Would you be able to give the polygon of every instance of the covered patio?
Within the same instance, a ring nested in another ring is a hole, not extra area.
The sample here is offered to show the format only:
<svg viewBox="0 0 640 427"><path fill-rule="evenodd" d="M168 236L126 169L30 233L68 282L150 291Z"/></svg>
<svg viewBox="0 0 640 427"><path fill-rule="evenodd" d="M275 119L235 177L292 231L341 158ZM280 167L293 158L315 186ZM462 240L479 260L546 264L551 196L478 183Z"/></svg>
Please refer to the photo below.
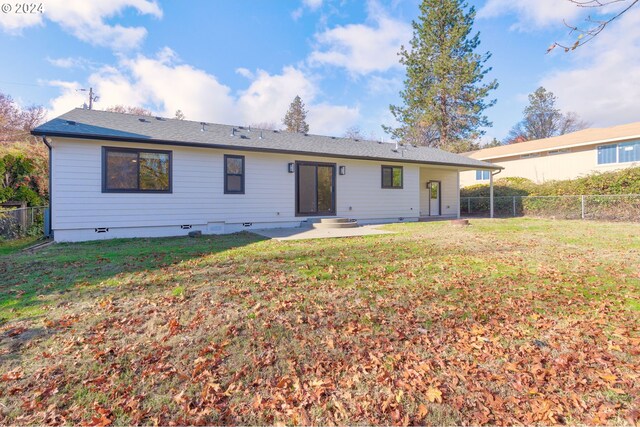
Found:
<svg viewBox="0 0 640 427"><path fill-rule="evenodd" d="M420 188L419 195L420 198L419 221L431 221L445 219L460 218L460 172L467 170L449 166L430 166L428 167L421 167L419 181ZM491 212L490 217L494 218L493 179L494 175L498 174L501 170L489 169L485 169L489 174Z"/></svg>

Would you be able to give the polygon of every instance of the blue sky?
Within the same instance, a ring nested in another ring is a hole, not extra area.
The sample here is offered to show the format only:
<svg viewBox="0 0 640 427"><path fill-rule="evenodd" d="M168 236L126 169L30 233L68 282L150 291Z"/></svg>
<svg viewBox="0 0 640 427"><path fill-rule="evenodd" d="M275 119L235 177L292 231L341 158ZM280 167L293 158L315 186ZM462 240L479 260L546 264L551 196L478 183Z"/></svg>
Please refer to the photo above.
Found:
<svg viewBox="0 0 640 427"><path fill-rule="evenodd" d="M0 13L0 56L9 59L0 70L0 90L25 105L43 104L53 117L82 104L84 94L76 89L93 86L101 98L95 108L105 108L116 104L139 105L171 117L179 107L189 119L238 124L279 123L293 97L298 93L307 104L312 133L340 135L350 126L358 126L366 136L385 139L380 124L394 124L387 105L398 102L404 73L397 60L396 52L411 36L410 22L418 16L418 0L365 1L321 0L154 1L150 0L49 0L43 2L44 14ZM493 95L499 101L487 113L494 126L488 129L485 139L504 137L512 125L520 119L528 94L542 84L556 94L564 111L575 111L594 126L609 126L638 120L640 109L640 11L633 9L591 43L568 55L557 50L547 56L546 49L554 40L570 40L562 20L580 24L587 13L566 0L481 0L468 2L477 8L476 30L481 32L481 52L492 52L490 78L496 78L501 86Z"/></svg>

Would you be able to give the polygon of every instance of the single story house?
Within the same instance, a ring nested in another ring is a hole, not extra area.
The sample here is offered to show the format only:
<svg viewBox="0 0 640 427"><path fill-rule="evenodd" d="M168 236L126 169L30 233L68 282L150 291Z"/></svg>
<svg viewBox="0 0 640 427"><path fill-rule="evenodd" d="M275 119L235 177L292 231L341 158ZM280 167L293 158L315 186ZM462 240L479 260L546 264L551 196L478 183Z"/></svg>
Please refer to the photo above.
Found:
<svg viewBox="0 0 640 427"><path fill-rule="evenodd" d="M397 146L389 143L257 129L245 127L82 109L75 109L36 128L32 133L41 137L50 150L51 229L56 241L80 241L111 238L175 236L198 230L205 234L231 233L243 230L296 227L320 218L336 216L353 219L363 224L418 220L424 217L459 217L459 176L462 171L479 169L496 170L500 167L482 161L432 148Z"/></svg>
<svg viewBox="0 0 640 427"><path fill-rule="evenodd" d="M473 151L464 154L470 158L492 163L505 168L498 177L523 177L539 183L551 180L573 179L596 172L602 172L640 166L640 122L605 128L591 128L555 137L528 141ZM489 182L490 174L487 170L478 170L461 173L460 180L462 187Z"/></svg>

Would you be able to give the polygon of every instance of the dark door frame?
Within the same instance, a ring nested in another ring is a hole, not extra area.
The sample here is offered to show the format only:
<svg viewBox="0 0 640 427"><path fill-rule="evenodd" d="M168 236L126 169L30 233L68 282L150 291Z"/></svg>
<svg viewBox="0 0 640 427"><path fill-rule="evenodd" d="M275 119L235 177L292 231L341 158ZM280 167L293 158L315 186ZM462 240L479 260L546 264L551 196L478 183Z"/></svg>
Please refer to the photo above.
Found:
<svg viewBox="0 0 640 427"><path fill-rule="evenodd" d="M295 216L336 216L336 181L336 171L337 167L336 163L315 162L309 161L295 161ZM331 189L332 193L332 197L331 201L332 209L329 211L310 213L301 213L299 207L299 165L316 166L316 210L317 208L318 181L317 166L332 167L332 185Z"/></svg>
<svg viewBox="0 0 640 427"><path fill-rule="evenodd" d="M427 182L428 193L428 202L429 200L428 207L428 216L442 216L442 190L441 181L437 180L431 180ZM438 215L432 215L431 212L431 200L432 202L431 193L431 183L435 183L433 182L438 183Z"/></svg>

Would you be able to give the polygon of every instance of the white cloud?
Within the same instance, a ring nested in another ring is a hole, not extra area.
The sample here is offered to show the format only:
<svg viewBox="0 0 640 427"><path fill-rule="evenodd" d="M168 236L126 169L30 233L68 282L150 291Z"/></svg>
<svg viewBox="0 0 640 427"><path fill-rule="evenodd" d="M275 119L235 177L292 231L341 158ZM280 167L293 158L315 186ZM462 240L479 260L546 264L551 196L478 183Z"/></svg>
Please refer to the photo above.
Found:
<svg viewBox="0 0 640 427"><path fill-rule="evenodd" d="M221 122L232 122L237 117L234 113L234 101L230 93L230 88L220 83L215 76L189 65L177 63L173 52L169 49L164 49L157 58L150 58L141 55L134 59L122 62L131 73L135 82L135 88L145 100L155 106L162 115L171 116L180 108L187 117L196 120L213 120L206 117L210 117ZM136 104L144 104L144 101Z"/></svg>
<svg viewBox="0 0 640 427"><path fill-rule="evenodd" d="M38 13L35 14L27 13L0 12L0 28L7 33L16 35L20 33L23 28L42 25L42 15ZM12 7L15 5L10 2L6 2Z"/></svg>
<svg viewBox="0 0 640 427"><path fill-rule="evenodd" d="M20 34L23 29L39 25L43 25L45 20L54 22L76 37L93 45L109 47L119 52L138 47L148 32L142 27L126 27L118 24L112 25L106 23L105 19L114 17L128 8L133 8L140 14L153 16L157 18L162 17L162 11L154 0L121 0L99 1L75 0L43 0L43 14L35 14L0 13L0 28L11 34Z"/></svg>
<svg viewBox="0 0 640 427"><path fill-rule="evenodd" d="M372 75L368 80L367 84L367 88L370 94L397 94L402 90L403 86L403 80L401 76L393 76L388 78L377 75Z"/></svg>
<svg viewBox="0 0 640 427"><path fill-rule="evenodd" d="M568 0L488 0L478 12L478 18L492 18L507 15L515 15L516 21L511 28L522 31L530 31L552 27L569 29L564 24L590 26L582 20L588 15L592 15L596 19L600 16L613 13L620 10L629 5L624 2L605 3L603 7L582 7Z"/></svg>
<svg viewBox="0 0 640 427"><path fill-rule="evenodd" d="M238 100L238 107L245 123L270 122L281 124L283 117L294 97L298 95L303 99L309 112L307 120L313 133L338 135L343 133L345 129L354 124L359 119L359 109L354 107L326 104L327 103L313 104L318 95L317 85L299 69L290 66L284 68L282 74L272 75L262 70L258 70L255 78L247 90L242 92Z"/></svg>
<svg viewBox="0 0 640 427"><path fill-rule="evenodd" d="M407 44L412 36L411 24L388 17L376 3L369 3L369 18L373 24L350 24L329 29L315 35L319 46L310 54L309 61L311 65L329 65L343 67L353 74L362 75L374 72L383 72L395 67L400 67L398 55L401 45Z"/></svg>
<svg viewBox="0 0 640 427"><path fill-rule="evenodd" d="M254 78L254 74L249 70L246 68L240 67L235 70L237 74L249 79L253 79Z"/></svg>
<svg viewBox="0 0 640 427"><path fill-rule="evenodd" d="M78 91L82 86L77 82L71 82L59 81L55 81L49 81L48 84L52 86L60 88L61 94L57 97L51 100L48 112L48 118L51 119L74 108L81 106L87 99L83 93Z"/></svg>
<svg viewBox="0 0 640 427"><path fill-rule="evenodd" d="M309 106L308 120L310 127L310 133L323 134L342 136L347 128L356 124L360 117L359 109L345 106L333 105L323 103Z"/></svg>
<svg viewBox="0 0 640 427"><path fill-rule="evenodd" d="M592 41L572 52L572 68L551 72L540 84L557 94L559 106L566 111L575 111L584 119L590 121L595 126L607 126L640 120L637 113L640 109L640 87L637 83L640 79L640 9L632 9L609 26Z"/></svg>
<svg viewBox="0 0 640 427"><path fill-rule="evenodd" d="M153 57L141 55L128 59L122 59L117 67L103 67L89 75L88 83L100 97L95 108L104 109L114 105L143 106L162 116L173 116L176 110L181 109L189 120L234 124L248 124L260 122L273 122L280 123L292 99L298 94L302 97L309 109L308 121L313 132L323 134L341 134L348 127L354 124L359 118L359 108L315 102L319 93L316 83L296 67L285 67L281 74L270 74L262 70L251 73L251 81L247 89L234 95L229 87L219 82L214 75L180 62L172 50L165 48ZM50 117L54 117L81 105L86 99L86 93L75 91L82 86L76 82L56 82L49 83L62 89L61 95L51 101Z"/></svg>
<svg viewBox="0 0 640 427"><path fill-rule="evenodd" d="M295 9L291 14L293 20L297 21L304 14L305 8L313 12L314 12L320 9L323 5L324 1L322 0L302 0L301 6Z"/></svg>
<svg viewBox="0 0 640 427"><path fill-rule="evenodd" d="M46 60L51 64L57 67L65 69L78 69L95 68L98 64L85 58L79 57L69 57L53 58L47 57Z"/></svg>
<svg viewBox="0 0 640 427"><path fill-rule="evenodd" d="M512 14L516 15L517 20L512 28L520 30L532 29L563 25L563 18L569 22L576 19L584 13L584 8L580 8L568 1L564 0L488 0L484 6L478 11L477 18L490 18Z"/></svg>
<svg viewBox="0 0 640 427"><path fill-rule="evenodd" d="M303 4L308 8L312 10L316 10L322 7L323 3L323 0L303 0Z"/></svg>
<svg viewBox="0 0 640 427"><path fill-rule="evenodd" d="M307 103L313 101L317 93L316 87L308 77L301 71L293 67L284 67L282 74L272 75L262 70L257 70L257 75L247 90L241 92L238 102L238 106L246 122L272 122L281 123L283 117L294 97L298 95Z"/></svg>

